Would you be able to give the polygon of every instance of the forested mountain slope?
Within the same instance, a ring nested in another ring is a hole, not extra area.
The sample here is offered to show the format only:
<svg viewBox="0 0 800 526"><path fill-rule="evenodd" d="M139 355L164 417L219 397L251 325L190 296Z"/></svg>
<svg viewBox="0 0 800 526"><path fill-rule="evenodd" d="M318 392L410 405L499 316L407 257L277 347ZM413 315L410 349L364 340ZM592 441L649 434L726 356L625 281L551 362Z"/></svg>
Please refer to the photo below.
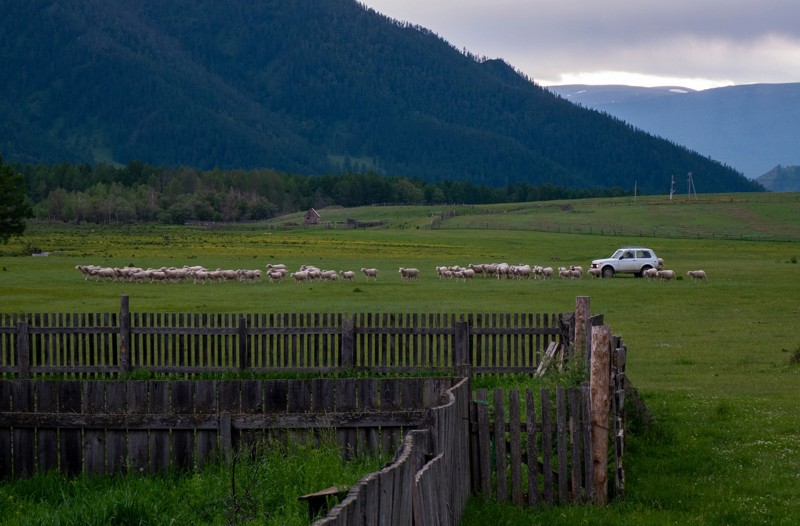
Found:
<svg viewBox="0 0 800 526"><path fill-rule="evenodd" d="M573 105L526 79L501 60L481 60L457 50L428 30L391 20L351 0L169 1L30 0L5 3L0 13L0 66L7 77L0 85L0 154L13 163L112 162L125 164L135 159L157 165L236 168L266 167L295 173L318 174L356 170L423 178L427 181L464 180L496 186L520 182L582 188L638 187L641 192L667 192L671 175L702 174L705 192L759 190L760 186L720 163L637 130L619 120Z"/></svg>

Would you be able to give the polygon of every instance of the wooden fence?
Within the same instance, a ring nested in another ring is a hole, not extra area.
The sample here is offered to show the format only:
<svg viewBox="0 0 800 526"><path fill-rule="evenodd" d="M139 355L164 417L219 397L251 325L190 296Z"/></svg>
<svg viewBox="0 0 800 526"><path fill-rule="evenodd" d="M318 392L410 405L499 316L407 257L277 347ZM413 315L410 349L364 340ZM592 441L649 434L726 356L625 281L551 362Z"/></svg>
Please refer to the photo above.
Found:
<svg viewBox="0 0 800 526"><path fill-rule="evenodd" d="M236 371L268 372L273 371L326 373L342 369L370 371L376 373L442 370L452 373L457 365L469 365L473 374L527 372L535 371L550 342L557 342L568 349L572 331L568 315L543 313L477 314L360 313L347 316L341 313L285 314L138 313L129 311L128 298L123 295L119 313L44 313L0 315L0 375L24 379L56 374L80 378L114 376L139 368L158 373L191 374Z"/></svg>
<svg viewBox="0 0 800 526"><path fill-rule="evenodd" d="M429 408L437 404L442 392L453 384L453 378L416 378L273 380L193 380L171 381L79 380L0 380L0 452L0 478L24 477L40 471L56 470L64 474L110 474L124 472L164 472L170 469L186 469L204 465L260 439L290 434L295 440L312 440L320 432L334 431L345 455L393 453L401 443L407 430L418 428L428 416Z"/></svg>
<svg viewBox="0 0 800 526"><path fill-rule="evenodd" d="M591 367L591 383L575 388L524 392L508 391L495 390L490 404L487 391L478 389L473 400L468 373L462 378L323 378L295 380L201 380L153 381L80 379L46 380L46 372L87 375L120 372L119 364L140 352L134 334L143 335L166 347L176 340L198 352L233 356L231 366L250 363L252 338L275 337L290 355L314 356L314 345L324 347L324 322L269 326L270 332L233 338L251 329L245 316L236 324L182 324L163 326L124 322L131 315L121 308L119 326L113 326L111 314L62 326L23 316L5 328L3 349L14 348L4 372L41 378L0 380L0 450L11 453L0 457L0 477L22 477L38 471L57 470L65 474L88 473L151 472L198 467L272 435L312 441L320 430L334 430L344 455L398 451L392 464L360 481L320 524L456 524L471 492L525 505L607 501L608 472L613 472L615 492L624 491L623 457L625 438L624 402L626 348L618 337L611 338L608 326L597 326L602 317L589 317L589 298L578 298L576 313L549 317L542 333L537 326L512 327L513 320L539 320L538 316L406 317L410 326L378 322L361 326L342 316L336 348L339 357L352 345L353 368L374 358L376 368L401 371L418 367L414 356L431 356L431 341L447 331L440 355L446 365L461 371L518 371L517 356L539 364L543 342L562 344ZM118 362L106 371L87 363L88 352L70 362L59 349L80 347L59 340L95 341L94 348L118 349ZM200 372L203 365L175 365L179 352L163 360L180 372ZM371 333L373 344L350 344ZM32 360L19 359L26 347ZM234 339L230 345L219 345L226 336ZM292 338L305 342L294 348ZM369 321L389 318L364 316ZM450 321L431 324L430 319Z"/></svg>
<svg viewBox="0 0 800 526"><path fill-rule="evenodd" d="M463 378L444 394L442 404L431 409L421 428L406 435L404 443L391 464L380 471L369 475L353 486L344 500L316 524L328 526L409 525L425 525L458 524L470 494L469 407L471 397L468 378Z"/></svg>
<svg viewBox="0 0 800 526"><path fill-rule="evenodd" d="M472 488L474 493L519 505L531 506L596 502L591 413L592 407L589 384L585 383L580 387L548 389L543 389L537 394L528 389L522 394L516 390L495 389L490 400L485 389L476 390L471 420L472 460ZM612 446L615 476L613 490L616 495L624 491L623 453L625 440L623 404L624 398L624 379L615 374L615 404L611 407L609 422L613 427L613 442Z"/></svg>

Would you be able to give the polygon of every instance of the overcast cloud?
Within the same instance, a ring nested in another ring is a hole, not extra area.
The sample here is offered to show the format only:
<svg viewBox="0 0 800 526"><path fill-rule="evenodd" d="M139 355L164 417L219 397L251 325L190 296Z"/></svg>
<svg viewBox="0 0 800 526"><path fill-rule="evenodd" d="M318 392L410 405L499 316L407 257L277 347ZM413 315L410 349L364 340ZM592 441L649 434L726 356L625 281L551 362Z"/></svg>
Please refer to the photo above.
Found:
<svg viewBox="0 0 800 526"><path fill-rule="evenodd" d="M460 49L465 48L476 55L504 59L542 85L579 83L596 84L679 85L699 89L734 84L800 82L800 3L796 0L676 0L670 1L628 0L374 0L360 0L366 5L390 17L426 27Z"/></svg>

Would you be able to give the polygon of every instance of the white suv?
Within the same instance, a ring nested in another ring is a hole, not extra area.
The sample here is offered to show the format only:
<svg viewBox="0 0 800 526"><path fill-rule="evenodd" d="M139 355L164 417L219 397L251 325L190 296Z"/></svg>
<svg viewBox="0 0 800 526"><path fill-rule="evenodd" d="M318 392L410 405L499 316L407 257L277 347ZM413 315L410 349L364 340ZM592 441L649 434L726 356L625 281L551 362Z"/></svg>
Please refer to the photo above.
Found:
<svg viewBox="0 0 800 526"><path fill-rule="evenodd" d="M613 255L608 258L593 260L590 268L595 270L604 278L611 278L617 273L631 273L638 277L642 276L644 271L651 268L660 268L661 262L652 249L641 247L622 247L615 251Z"/></svg>

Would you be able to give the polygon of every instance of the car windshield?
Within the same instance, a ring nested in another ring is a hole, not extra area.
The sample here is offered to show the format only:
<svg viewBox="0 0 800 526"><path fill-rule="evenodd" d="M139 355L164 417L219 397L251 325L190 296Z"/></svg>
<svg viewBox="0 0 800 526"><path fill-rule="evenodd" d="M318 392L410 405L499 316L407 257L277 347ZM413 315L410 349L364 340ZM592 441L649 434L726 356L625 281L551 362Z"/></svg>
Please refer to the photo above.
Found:
<svg viewBox="0 0 800 526"><path fill-rule="evenodd" d="M622 249L616 250L615 253L610 257L614 259L618 259L621 257L624 252Z"/></svg>

